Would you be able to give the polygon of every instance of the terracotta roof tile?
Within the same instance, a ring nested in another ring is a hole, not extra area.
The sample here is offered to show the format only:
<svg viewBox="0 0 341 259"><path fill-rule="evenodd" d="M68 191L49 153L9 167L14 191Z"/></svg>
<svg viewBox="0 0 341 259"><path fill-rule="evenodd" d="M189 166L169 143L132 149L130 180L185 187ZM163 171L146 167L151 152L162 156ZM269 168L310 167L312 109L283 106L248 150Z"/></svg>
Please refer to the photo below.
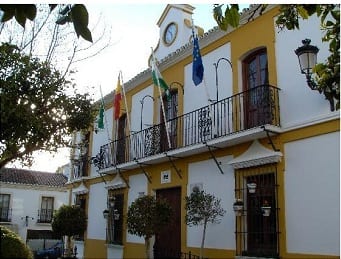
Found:
<svg viewBox="0 0 341 259"><path fill-rule="evenodd" d="M9 168L2 168L0 171L0 182L7 183L12 183L33 185L52 186L63 186L67 181L67 177L61 174L44 172L38 171L34 171L25 169Z"/></svg>

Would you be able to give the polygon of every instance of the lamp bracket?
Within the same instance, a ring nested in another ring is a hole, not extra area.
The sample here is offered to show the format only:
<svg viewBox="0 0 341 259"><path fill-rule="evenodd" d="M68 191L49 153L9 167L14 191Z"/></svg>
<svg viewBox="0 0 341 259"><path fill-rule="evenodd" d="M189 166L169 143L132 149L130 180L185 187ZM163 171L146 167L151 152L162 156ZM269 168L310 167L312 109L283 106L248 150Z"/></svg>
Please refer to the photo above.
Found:
<svg viewBox="0 0 341 259"><path fill-rule="evenodd" d="M275 132L265 128L265 126L260 127L263 128L264 132L265 131L269 141L269 145L270 143L272 147L275 152L281 151L280 150L276 148L270 135L270 133L278 135L276 134L279 134Z"/></svg>
<svg viewBox="0 0 341 259"><path fill-rule="evenodd" d="M180 179L182 179L182 177L181 170L177 168L173 160L171 159L174 158L178 159L178 157L168 155L166 151L165 153L166 157L168 158L170 163L171 163L172 167L174 168Z"/></svg>
<svg viewBox="0 0 341 259"><path fill-rule="evenodd" d="M127 180L123 177L121 173L121 169L117 169L117 172L118 174L125 183L126 184L129 189L130 187L130 186Z"/></svg>
<svg viewBox="0 0 341 259"><path fill-rule="evenodd" d="M203 142L203 144L205 144L208 149L209 153L211 154L211 158L213 158L213 159L216 164L218 168L221 173L221 174L225 174L224 173L221 167L221 162L218 161L211 148L218 149L220 148L217 147L208 145L207 142Z"/></svg>
<svg viewBox="0 0 341 259"><path fill-rule="evenodd" d="M151 177L145 170L143 166L144 165L149 165L147 164L139 162L136 158L135 161L145 175L149 182L150 183L152 183Z"/></svg>

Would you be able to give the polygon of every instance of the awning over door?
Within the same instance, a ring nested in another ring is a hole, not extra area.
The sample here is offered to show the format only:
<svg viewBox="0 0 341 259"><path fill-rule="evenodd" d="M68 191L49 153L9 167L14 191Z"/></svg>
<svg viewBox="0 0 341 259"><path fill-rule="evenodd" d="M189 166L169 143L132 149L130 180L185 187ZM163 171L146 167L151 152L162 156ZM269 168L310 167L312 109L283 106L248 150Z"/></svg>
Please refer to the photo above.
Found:
<svg viewBox="0 0 341 259"><path fill-rule="evenodd" d="M74 194L79 195L88 193L88 189L83 183L83 181L78 187L73 189L72 192Z"/></svg>
<svg viewBox="0 0 341 259"><path fill-rule="evenodd" d="M127 186L125 182L120 176L120 174L117 174L115 178L111 181L106 183L106 184L105 188L109 190L111 189L115 189L124 188Z"/></svg>
<svg viewBox="0 0 341 259"><path fill-rule="evenodd" d="M276 163L280 161L282 156L283 156L281 152L275 151L273 151L267 148L260 144L258 140L254 140L254 141L251 145L247 151L246 151L241 155L235 158L228 163L236 169L252 167L267 164Z"/></svg>

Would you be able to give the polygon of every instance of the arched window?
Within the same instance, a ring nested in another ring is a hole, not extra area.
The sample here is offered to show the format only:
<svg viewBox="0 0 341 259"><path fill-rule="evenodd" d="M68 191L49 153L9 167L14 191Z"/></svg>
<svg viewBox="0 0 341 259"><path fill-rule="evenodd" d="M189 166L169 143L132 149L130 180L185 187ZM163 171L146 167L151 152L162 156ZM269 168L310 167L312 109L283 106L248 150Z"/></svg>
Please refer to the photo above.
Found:
<svg viewBox="0 0 341 259"><path fill-rule="evenodd" d="M267 84L269 83L268 78L268 65L266 49L261 49L251 54L243 60L243 80L244 90L248 90L256 87L262 85Z"/></svg>
<svg viewBox="0 0 341 259"><path fill-rule="evenodd" d="M243 65L243 72L244 110L245 116L244 120L245 124L245 128L250 128L263 125L271 122L271 116L269 86L268 66L267 53L265 47L252 53L245 58L242 63Z"/></svg>

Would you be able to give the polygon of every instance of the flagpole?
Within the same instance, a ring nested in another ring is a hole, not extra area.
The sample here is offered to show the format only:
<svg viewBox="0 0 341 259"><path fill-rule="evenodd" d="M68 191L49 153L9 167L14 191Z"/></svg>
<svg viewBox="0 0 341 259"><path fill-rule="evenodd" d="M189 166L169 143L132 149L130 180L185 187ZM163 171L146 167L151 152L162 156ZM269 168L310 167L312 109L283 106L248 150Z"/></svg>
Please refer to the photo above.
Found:
<svg viewBox="0 0 341 259"><path fill-rule="evenodd" d="M100 86L101 102L104 109L104 119L105 123L107 126L106 128L105 126L106 130L108 139L109 142L111 139L109 133L108 126L109 124L108 124L106 115L105 110L105 105L102 92L101 85Z"/></svg>
<svg viewBox="0 0 341 259"><path fill-rule="evenodd" d="M131 129L130 118L129 111L128 109L126 96L124 84L122 71L120 71L120 74L122 82L121 87L122 85L122 89L124 100L125 106L127 117L127 122L129 135L131 135ZM130 154L134 157L132 158L135 158L135 153L133 148L129 150L133 151L132 152L132 154Z"/></svg>
<svg viewBox="0 0 341 259"><path fill-rule="evenodd" d="M166 131L167 138L169 149L171 149L171 145L169 133L169 124L166 118L164 105L163 102L162 95L160 87L160 84L158 76L155 78L157 79L158 87L157 87L159 91L159 96L161 104L161 108L162 108L163 115ZM152 54L152 66L156 66L156 63L153 49L151 46Z"/></svg>
<svg viewBox="0 0 341 259"><path fill-rule="evenodd" d="M204 72L202 78L203 80L205 92L207 99L209 111L209 116L211 120L213 129L214 135L217 135L218 132L217 131L216 124L214 118L212 116L212 104L211 99L209 95L208 89L206 83L204 75ZM192 28L193 40L193 44L195 40L195 37L197 37L197 34L195 33L194 22L193 18L191 19L192 23Z"/></svg>

